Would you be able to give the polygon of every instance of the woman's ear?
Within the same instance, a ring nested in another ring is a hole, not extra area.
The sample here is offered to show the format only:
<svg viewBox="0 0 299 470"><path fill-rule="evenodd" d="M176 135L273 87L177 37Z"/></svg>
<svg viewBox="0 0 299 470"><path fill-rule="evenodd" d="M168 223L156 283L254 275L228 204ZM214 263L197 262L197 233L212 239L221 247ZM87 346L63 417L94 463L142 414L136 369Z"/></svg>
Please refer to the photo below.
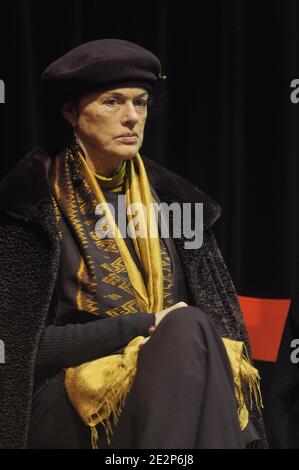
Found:
<svg viewBox="0 0 299 470"><path fill-rule="evenodd" d="M64 104L62 108L62 113L65 120L69 122L72 127L76 127L78 119L78 112L76 107L73 102L68 102Z"/></svg>

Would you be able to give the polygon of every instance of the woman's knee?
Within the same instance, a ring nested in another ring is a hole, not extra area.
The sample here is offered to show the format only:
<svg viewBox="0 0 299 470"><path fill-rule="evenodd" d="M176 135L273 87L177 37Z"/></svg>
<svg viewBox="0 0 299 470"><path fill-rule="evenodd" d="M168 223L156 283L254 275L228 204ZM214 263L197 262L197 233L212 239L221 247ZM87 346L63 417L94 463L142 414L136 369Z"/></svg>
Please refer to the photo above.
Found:
<svg viewBox="0 0 299 470"><path fill-rule="evenodd" d="M192 331L201 332L203 333L207 330L215 329L214 325L211 319L199 308L190 306L191 307L182 307L175 310L169 313L161 322L158 328L162 328L163 324L165 329L171 334L171 332L178 335L182 335L185 333L189 336Z"/></svg>

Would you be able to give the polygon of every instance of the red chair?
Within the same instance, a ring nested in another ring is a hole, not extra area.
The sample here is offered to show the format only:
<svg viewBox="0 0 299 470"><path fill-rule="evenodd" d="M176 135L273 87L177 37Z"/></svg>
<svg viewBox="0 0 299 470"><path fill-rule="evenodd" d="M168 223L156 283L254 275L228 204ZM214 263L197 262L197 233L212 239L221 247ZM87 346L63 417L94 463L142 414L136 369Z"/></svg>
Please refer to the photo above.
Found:
<svg viewBox="0 0 299 470"><path fill-rule="evenodd" d="M253 359L263 361L272 362L276 362L280 344L286 320L291 303L290 299L264 299L241 296L238 296L244 318L247 328L252 349Z"/></svg>

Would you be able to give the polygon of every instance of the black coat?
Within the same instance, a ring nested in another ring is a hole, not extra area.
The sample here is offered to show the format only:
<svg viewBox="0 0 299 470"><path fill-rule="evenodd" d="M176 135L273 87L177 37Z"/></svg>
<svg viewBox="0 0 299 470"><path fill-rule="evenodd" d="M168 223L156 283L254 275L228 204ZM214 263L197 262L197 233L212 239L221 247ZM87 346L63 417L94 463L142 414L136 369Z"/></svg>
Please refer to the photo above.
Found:
<svg viewBox="0 0 299 470"><path fill-rule="evenodd" d="M0 283L0 338L5 344L5 363L0 365L0 395L1 399L0 420L0 448L25 448L30 420L35 366L39 344L48 312L52 308L59 261L59 237L51 197L48 173L52 160L43 150L36 148L27 154L19 163L2 181L0 187L0 260L1 264ZM183 238L174 240L186 277L189 294L193 304L199 307L213 319L221 336L249 342L234 287L215 240L211 227L220 215L220 209L217 204L187 181L148 159L144 159L150 183L156 191L162 202L204 202L204 243L200 249L185 250ZM263 427L261 418L257 410L253 410L252 419L263 437Z"/></svg>

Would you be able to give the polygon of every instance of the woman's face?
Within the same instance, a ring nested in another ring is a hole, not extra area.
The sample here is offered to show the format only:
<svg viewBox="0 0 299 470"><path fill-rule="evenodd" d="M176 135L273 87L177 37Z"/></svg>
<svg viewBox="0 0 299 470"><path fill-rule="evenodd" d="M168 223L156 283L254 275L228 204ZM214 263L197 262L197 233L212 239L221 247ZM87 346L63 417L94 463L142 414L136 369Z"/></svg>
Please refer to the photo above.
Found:
<svg viewBox="0 0 299 470"><path fill-rule="evenodd" d="M73 127L89 153L91 152L98 159L103 163L107 160L113 160L117 165L120 161L134 158L142 145L145 125L147 117L148 93L145 89L139 88L118 88L103 92L94 92L84 96L80 99L76 107L70 103L64 106L63 114Z"/></svg>

